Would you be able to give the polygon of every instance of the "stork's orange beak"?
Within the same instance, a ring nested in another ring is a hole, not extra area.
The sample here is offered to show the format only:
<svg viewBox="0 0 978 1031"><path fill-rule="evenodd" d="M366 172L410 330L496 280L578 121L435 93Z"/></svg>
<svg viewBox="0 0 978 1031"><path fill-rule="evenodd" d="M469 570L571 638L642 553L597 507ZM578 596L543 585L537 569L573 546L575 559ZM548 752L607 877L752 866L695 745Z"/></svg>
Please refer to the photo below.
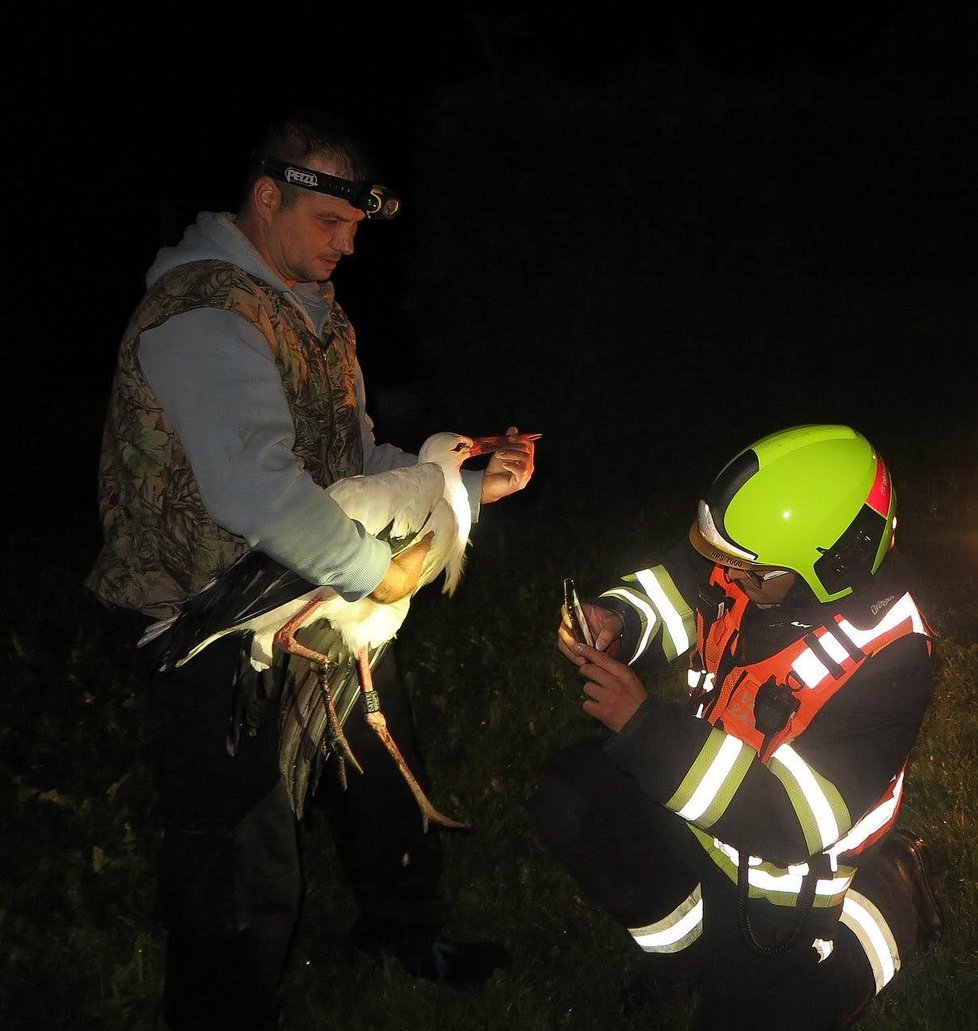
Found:
<svg viewBox="0 0 978 1031"><path fill-rule="evenodd" d="M509 445L522 442L528 443L542 438L542 433L529 433L510 436L505 435L476 437L472 438L473 445L469 453L470 457L494 452Z"/></svg>

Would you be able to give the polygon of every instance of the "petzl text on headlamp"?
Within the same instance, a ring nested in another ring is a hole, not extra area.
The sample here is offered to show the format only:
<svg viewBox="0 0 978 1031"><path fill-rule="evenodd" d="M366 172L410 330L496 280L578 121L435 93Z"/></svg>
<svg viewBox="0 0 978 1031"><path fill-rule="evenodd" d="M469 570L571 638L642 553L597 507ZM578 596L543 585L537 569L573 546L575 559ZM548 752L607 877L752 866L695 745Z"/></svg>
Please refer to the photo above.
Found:
<svg viewBox="0 0 978 1031"><path fill-rule="evenodd" d="M400 210L400 197L388 188L366 180L353 181L290 163L282 162L266 156L261 156L256 160L260 171L277 180L305 189L344 199L353 206L365 212L368 219L387 220L394 218Z"/></svg>

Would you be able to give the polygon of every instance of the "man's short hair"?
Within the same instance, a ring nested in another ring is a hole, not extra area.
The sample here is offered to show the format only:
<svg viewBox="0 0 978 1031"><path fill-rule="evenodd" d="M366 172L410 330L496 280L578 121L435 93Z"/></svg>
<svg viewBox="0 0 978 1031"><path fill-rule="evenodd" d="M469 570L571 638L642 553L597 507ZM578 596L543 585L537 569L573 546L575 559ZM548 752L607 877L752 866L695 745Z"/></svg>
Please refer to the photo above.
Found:
<svg viewBox="0 0 978 1031"><path fill-rule="evenodd" d="M254 147L244 186L244 199L248 197L255 182L263 174L257 163L261 157L269 157L282 162L306 166L312 158L324 158L333 162L338 176L354 180L370 178L371 170L363 142L343 120L334 114L312 108L304 108L297 111L275 116L269 121ZM290 207L304 191L293 185L279 182L284 207Z"/></svg>

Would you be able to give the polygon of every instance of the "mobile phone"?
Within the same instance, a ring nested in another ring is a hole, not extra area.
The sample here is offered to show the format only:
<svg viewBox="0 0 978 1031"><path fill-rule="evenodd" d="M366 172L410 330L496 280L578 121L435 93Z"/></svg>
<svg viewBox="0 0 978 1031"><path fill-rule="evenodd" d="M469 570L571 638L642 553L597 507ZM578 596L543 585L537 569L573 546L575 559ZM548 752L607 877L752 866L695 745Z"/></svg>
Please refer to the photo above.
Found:
<svg viewBox="0 0 978 1031"><path fill-rule="evenodd" d="M564 604L570 618L573 634L578 641L593 647L594 643L594 638L576 590L573 578L565 578L563 582L564 596Z"/></svg>

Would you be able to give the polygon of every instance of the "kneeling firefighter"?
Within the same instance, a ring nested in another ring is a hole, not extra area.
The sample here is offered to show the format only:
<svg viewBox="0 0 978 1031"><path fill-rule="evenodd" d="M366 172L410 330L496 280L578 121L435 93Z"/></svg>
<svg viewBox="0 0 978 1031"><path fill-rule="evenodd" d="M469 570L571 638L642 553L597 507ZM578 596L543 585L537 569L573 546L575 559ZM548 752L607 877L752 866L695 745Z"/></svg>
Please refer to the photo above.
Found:
<svg viewBox="0 0 978 1031"><path fill-rule="evenodd" d="M684 984L698 991L704 1029L845 1028L910 956L935 944L943 929L940 910L929 883L929 854L922 838L898 826L907 760L931 697L933 632L909 591L907 570L894 544L896 498L885 463L864 436L846 425L803 425L772 433L741 451L722 469L698 507L697 520L660 562L626 576L582 607L596 646L578 641L565 608L556 643L584 679L584 710L608 728L552 756L528 805L537 832L592 900L625 926L644 954L641 983L647 988ZM688 662L689 700L651 698L637 671L662 670L684 656Z"/></svg>

